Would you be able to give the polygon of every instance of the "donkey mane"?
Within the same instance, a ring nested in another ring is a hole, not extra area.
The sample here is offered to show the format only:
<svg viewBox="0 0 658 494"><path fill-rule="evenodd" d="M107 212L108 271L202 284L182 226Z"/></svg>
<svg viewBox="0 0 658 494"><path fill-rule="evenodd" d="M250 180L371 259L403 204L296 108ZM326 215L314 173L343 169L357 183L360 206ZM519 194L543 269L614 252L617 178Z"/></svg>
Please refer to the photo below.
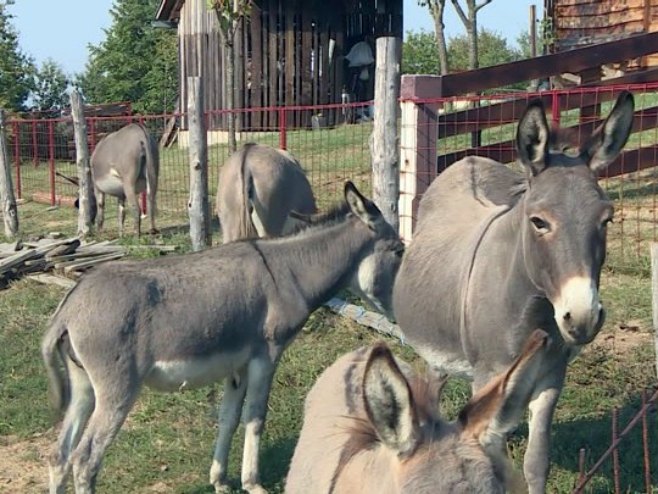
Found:
<svg viewBox="0 0 658 494"><path fill-rule="evenodd" d="M346 220L351 211L349 205L344 201L335 205L329 210L327 212L311 216L307 222L303 222L297 225L295 229L288 235L281 238L291 237L304 234L312 230L334 225L342 222Z"/></svg>

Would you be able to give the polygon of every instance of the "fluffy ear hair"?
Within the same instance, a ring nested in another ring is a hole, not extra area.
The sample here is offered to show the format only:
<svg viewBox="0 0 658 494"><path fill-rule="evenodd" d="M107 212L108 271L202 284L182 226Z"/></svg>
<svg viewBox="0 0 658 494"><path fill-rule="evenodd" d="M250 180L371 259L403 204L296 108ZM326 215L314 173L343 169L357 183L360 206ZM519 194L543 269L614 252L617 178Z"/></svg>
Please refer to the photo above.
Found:
<svg viewBox="0 0 658 494"><path fill-rule="evenodd" d="M516 143L518 155L521 162L526 168L531 176L536 176L545 168L547 160L550 134L550 130L547 122L543 103L541 99L534 99L528 105L524 113L519 122L517 130Z"/></svg>
<svg viewBox="0 0 658 494"><path fill-rule="evenodd" d="M363 392L364 404L367 415L382 443L402 456L408 455L416 449L420 436L418 421L418 416L409 384L398 367L390 350L385 344L381 343L373 347L366 364L363 383Z"/></svg>
<svg viewBox="0 0 658 494"><path fill-rule="evenodd" d="M634 99L631 93L623 90L618 97L614 107L604 122L593 134L581 150L587 159L590 169L597 171L607 168L620 153L625 145L632 130L634 115Z"/></svg>
<svg viewBox="0 0 658 494"><path fill-rule="evenodd" d="M474 436L485 447L495 444L501 446L508 433L516 427L522 418L526 409L535 386L539 371L544 361L545 351L550 341L548 334L537 328L529 337L520 355L504 373L491 380L486 386L476 393L460 413L459 420L465 432Z"/></svg>
<svg viewBox="0 0 658 494"><path fill-rule="evenodd" d="M351 181L346 181L344 189L344 193L345 199L352 213L356 216L373 230L376 230L377 224L383 220L382 214L378 207L371 201L361 194L356 187Z"/></svg>

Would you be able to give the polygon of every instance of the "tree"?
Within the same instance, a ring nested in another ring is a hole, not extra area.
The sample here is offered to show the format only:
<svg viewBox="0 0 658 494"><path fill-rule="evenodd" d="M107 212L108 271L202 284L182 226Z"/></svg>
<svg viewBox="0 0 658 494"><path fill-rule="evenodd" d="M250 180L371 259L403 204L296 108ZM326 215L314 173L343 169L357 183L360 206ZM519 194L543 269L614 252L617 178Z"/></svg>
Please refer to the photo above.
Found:
<svg viewBox="0 0 658 494"><path fill-rule="evenodd" d="M237 150L235 119L233 111L235 107L235 93L234 89L235 81L234 67L235 61L234 44L235 38L235 34L241 19L249 13L251 6L251 0L208 0L208 6L215 11L219 28L224 44L225 53L224 76L226 91L228 96L225 108L227 110L228 140L229 151L233 152Z"/></svg>
<svg viewBox="0 0 658 494"><path fill-rule="evenodd" d="M408 31L405 37L402 48L402 63L401 72L404 74L435 74L440 73L440 69L439 54L434 36L428 31L422 30L418 32Z"/></svg>
<svg viewBox="0 0 658 494"><path fill-rule="evenodd" d="M8 7L14 4L13 0L0 1L0 107L10 110L19 111L25 109L25 103L33 87L34 65L32 59L20 50L18 42L18 34L11 21L13 17L8 11Z"/></svg>
<svg viewBox="0 0 658 494"><path fill-rule="evenodd" d="M69 98L67 92L69 85L69 80L61 66L51 59L47 59L35 73L35 77L34 88L32 94L33 105L34 109L41 111L54 110L59 110L68 105Z"/></svg>
<svg viewBox="0 0 658 494"><path fill-rule="evenodd" d="M468 69L473 70L479 68L478 39L477 15L480 10L493 0L482 0L479 4L474 0L465 0L467 9L466 13L458 0L451 0L454 7L466 30L469 48L468 55Z"/></svg>
<svg viewBox="0 0 658 494"><path fill-rule="evenodd" d="M109 29L105 30L106 38L99 45L89 45L90 56L83 74L78 76L76 83L81 89L88 103L104 103L122 101L131 101L136 112L159 112L173 108L173 96L168 103L169 108L165 108L163 94L177 95L178 89L178 78L165 73L164 67L177 67L177 51L175 47L176 33L171 31L153 28L150 23L161 0L115 0L110 12L113 20Z"/></svg>
<svg viewBox="0 0 658 494"><path fill-rule="evenodd" d="M478 67L484 67L506 63L524 58L522 53L517 49L508 45L507 40L500 34L494 31L488 30L483 28L479 32L477 37L479 48L479 54ZM465 34L451 38L448 42L448 50L450 63L452 68L457 71L469 70L471 64L470 55L470 42L469 35Z"/></svg>
<svg viewBox="0 0 658 494"><path fill-rule="evenodd" d="M443 17L445 10L445 6L446 0L418 0L419 5L428 7L434 21L436 42L438 51L439 69L439 73L442 75L448 74L450 70L445 35L445 26L443 21Z"/></svg>

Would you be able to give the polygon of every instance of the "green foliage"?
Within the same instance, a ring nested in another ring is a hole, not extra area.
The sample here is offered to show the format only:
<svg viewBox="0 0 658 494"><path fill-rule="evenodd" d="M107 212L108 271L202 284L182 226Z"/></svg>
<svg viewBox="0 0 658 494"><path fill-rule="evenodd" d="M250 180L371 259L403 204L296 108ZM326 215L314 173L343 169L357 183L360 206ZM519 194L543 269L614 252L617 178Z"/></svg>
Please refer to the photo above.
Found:
<svg viewBox="0 0 658 494"><path fill-rule="evenodd" d="M25 109L25 103L33 87L34 65L32 59L21 51L18 42L18 34L12 23L13 16L8 12L8 7L14 4L13 0L0 1L0 106L8 110L18 111Z"/></svg>
<svg viewBox="0 0 658 494"><path fill-rule="evenodd" d="M439 59L436 41L434 34L426 30L422 30L417 32L410 31L406 34L402 49L402 65L401 69L403 74L439 74Z"/></svg>
<svg viewBox="0 0 658 494"><path fill-rule="evenodd" d="M479 66L484 67L506 63L523 58L518 49L510 46L505 38L497 32L488 30L483 28L478 32L479 62ZM467 35L463 34L449 39L448 44L448 51L451 69L455 71L461 71L468 70L469 50L469 43Z"/></svg>
<svg viewBox="0 0 658 494"><path fill-rule="evenodd" d="M124 101L131 101L136 112L151 113L173 109L178 91L176 36L175 31L156 29L151 26L151 21L160 1L156 0L116 0L110 12L113 19L111 27L105 31L106 39L98 45L89 45L90 56L84 73L78 76L76 84L80 87L88 103L106 103Z"/></svg>
<svg viewBox="0 0 658 494"><path fill-rule="evenodd" d="M32 95L34 109L41 111L52 110L58 110L68 105L69 99L67 92L69 85L69 80L61 66L51 59L47 59L35 73L35 78L34 87Z"/></svg>

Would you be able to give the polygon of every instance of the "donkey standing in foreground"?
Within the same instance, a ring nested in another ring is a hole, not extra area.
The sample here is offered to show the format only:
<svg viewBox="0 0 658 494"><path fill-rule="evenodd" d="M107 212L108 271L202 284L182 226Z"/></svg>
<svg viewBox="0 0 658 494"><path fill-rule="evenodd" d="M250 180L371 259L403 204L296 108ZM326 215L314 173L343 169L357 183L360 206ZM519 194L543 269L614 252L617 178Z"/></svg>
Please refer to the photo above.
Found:
<svg viewBox="0 0 658 494"><path fill-rule="evenodd" d="M145 127L136 123L132 123L106 136L96 145L90 161L97 205L92 205L92 218L95 218L98 231L103 229L105 206L105 193L117 197L119 208L119 232L122 237L125 218L125 203L126 199L133 211L137 236L141 234L141 212L138 198L140 193L146 190L147 198L147 212L151 226L151 233L157 233L155 225L156 203L159 169L159 153L158 144Z"/></svg>
<svg viewBox="0 0 658 494"><path fill-rule="evenodd" d="M70 400L50 468L50 492L63 494L67 475L72 467L76 493L93 493L102 457L119 430L144 384L164 392L203 386L224 378L224 396L219 409L219 431L209 480L218 493L225 490L230 443L246 400L242 485L250 494L264 494L258 478L258 454L273 374L283 352L299 332L312 311L353 280L362 262L376 256L376 261L368 264L372 270L392 271L391 265L398 265L403 245L396 232L384 219L377 207L348 182L345 187L345 205L292 237L239 241L196 253L141 261L113 262L102 265L86 276L67 294L57 310L41 346L56 404L65 407L64 388L70 388ZM388 279L373 272L368 281ZM376 292L370 287L362 287L366 293ZM63 360L65 373L59 368Z"/></svg>
<svg viewBox="0 0 658 494"><path fill-rule="evenodd" d="M623 91L605 122L575 153L553 148L556 143L547 123L544 108L539 100L531 102L519 122L516 140L518 155L526 171L525 175L487 158L468 157L452 165L434 180L420 202L416 231L404 257L394 286L394 314L409 343L436 371L471 376L474 392L479 390L517 356L526 338L536 328L546 329L552 341L530 400L529 436L523 469L530 493L544 493L549 467L550 433L553 414L562 388L568 362L598 334L605 317L598 290L606 249L606 227L613 217L613 206L597 182L596 173L609 165L623 149L631 130L635 105L631 94Z"/></svg>
<svg viewBox="0 0 658 494"><path fill-rule="evenodd" d="M432 389L432 383L413 373L408 365L396 360L383 343L357 350L342 357L321 375L311 390L306 401L304 422L288 475L286 489L287 494L325 493L340 494L490 494L523 491L525 487L519 474L515 474L506 455L505 437L522 419L536 378L545 358L548 335L537 329L528 339L518 358L505 372L492 379L461 411L456 423L447 423L438 416L440 389Z"/></svg>
<svg viewBox="0 0 658 494"><path fill-rule="evenodd" d="M292 231L298 222L294 217L289 215L292 211L305 215L310 215L316 213L316 205L310 184L301 166L289 152L263 145L248 142L243 148L232 154L221 169L219 179L217 198L217 212L222 230L222 239L224 243L245 238L282 236Z"/></svg>

